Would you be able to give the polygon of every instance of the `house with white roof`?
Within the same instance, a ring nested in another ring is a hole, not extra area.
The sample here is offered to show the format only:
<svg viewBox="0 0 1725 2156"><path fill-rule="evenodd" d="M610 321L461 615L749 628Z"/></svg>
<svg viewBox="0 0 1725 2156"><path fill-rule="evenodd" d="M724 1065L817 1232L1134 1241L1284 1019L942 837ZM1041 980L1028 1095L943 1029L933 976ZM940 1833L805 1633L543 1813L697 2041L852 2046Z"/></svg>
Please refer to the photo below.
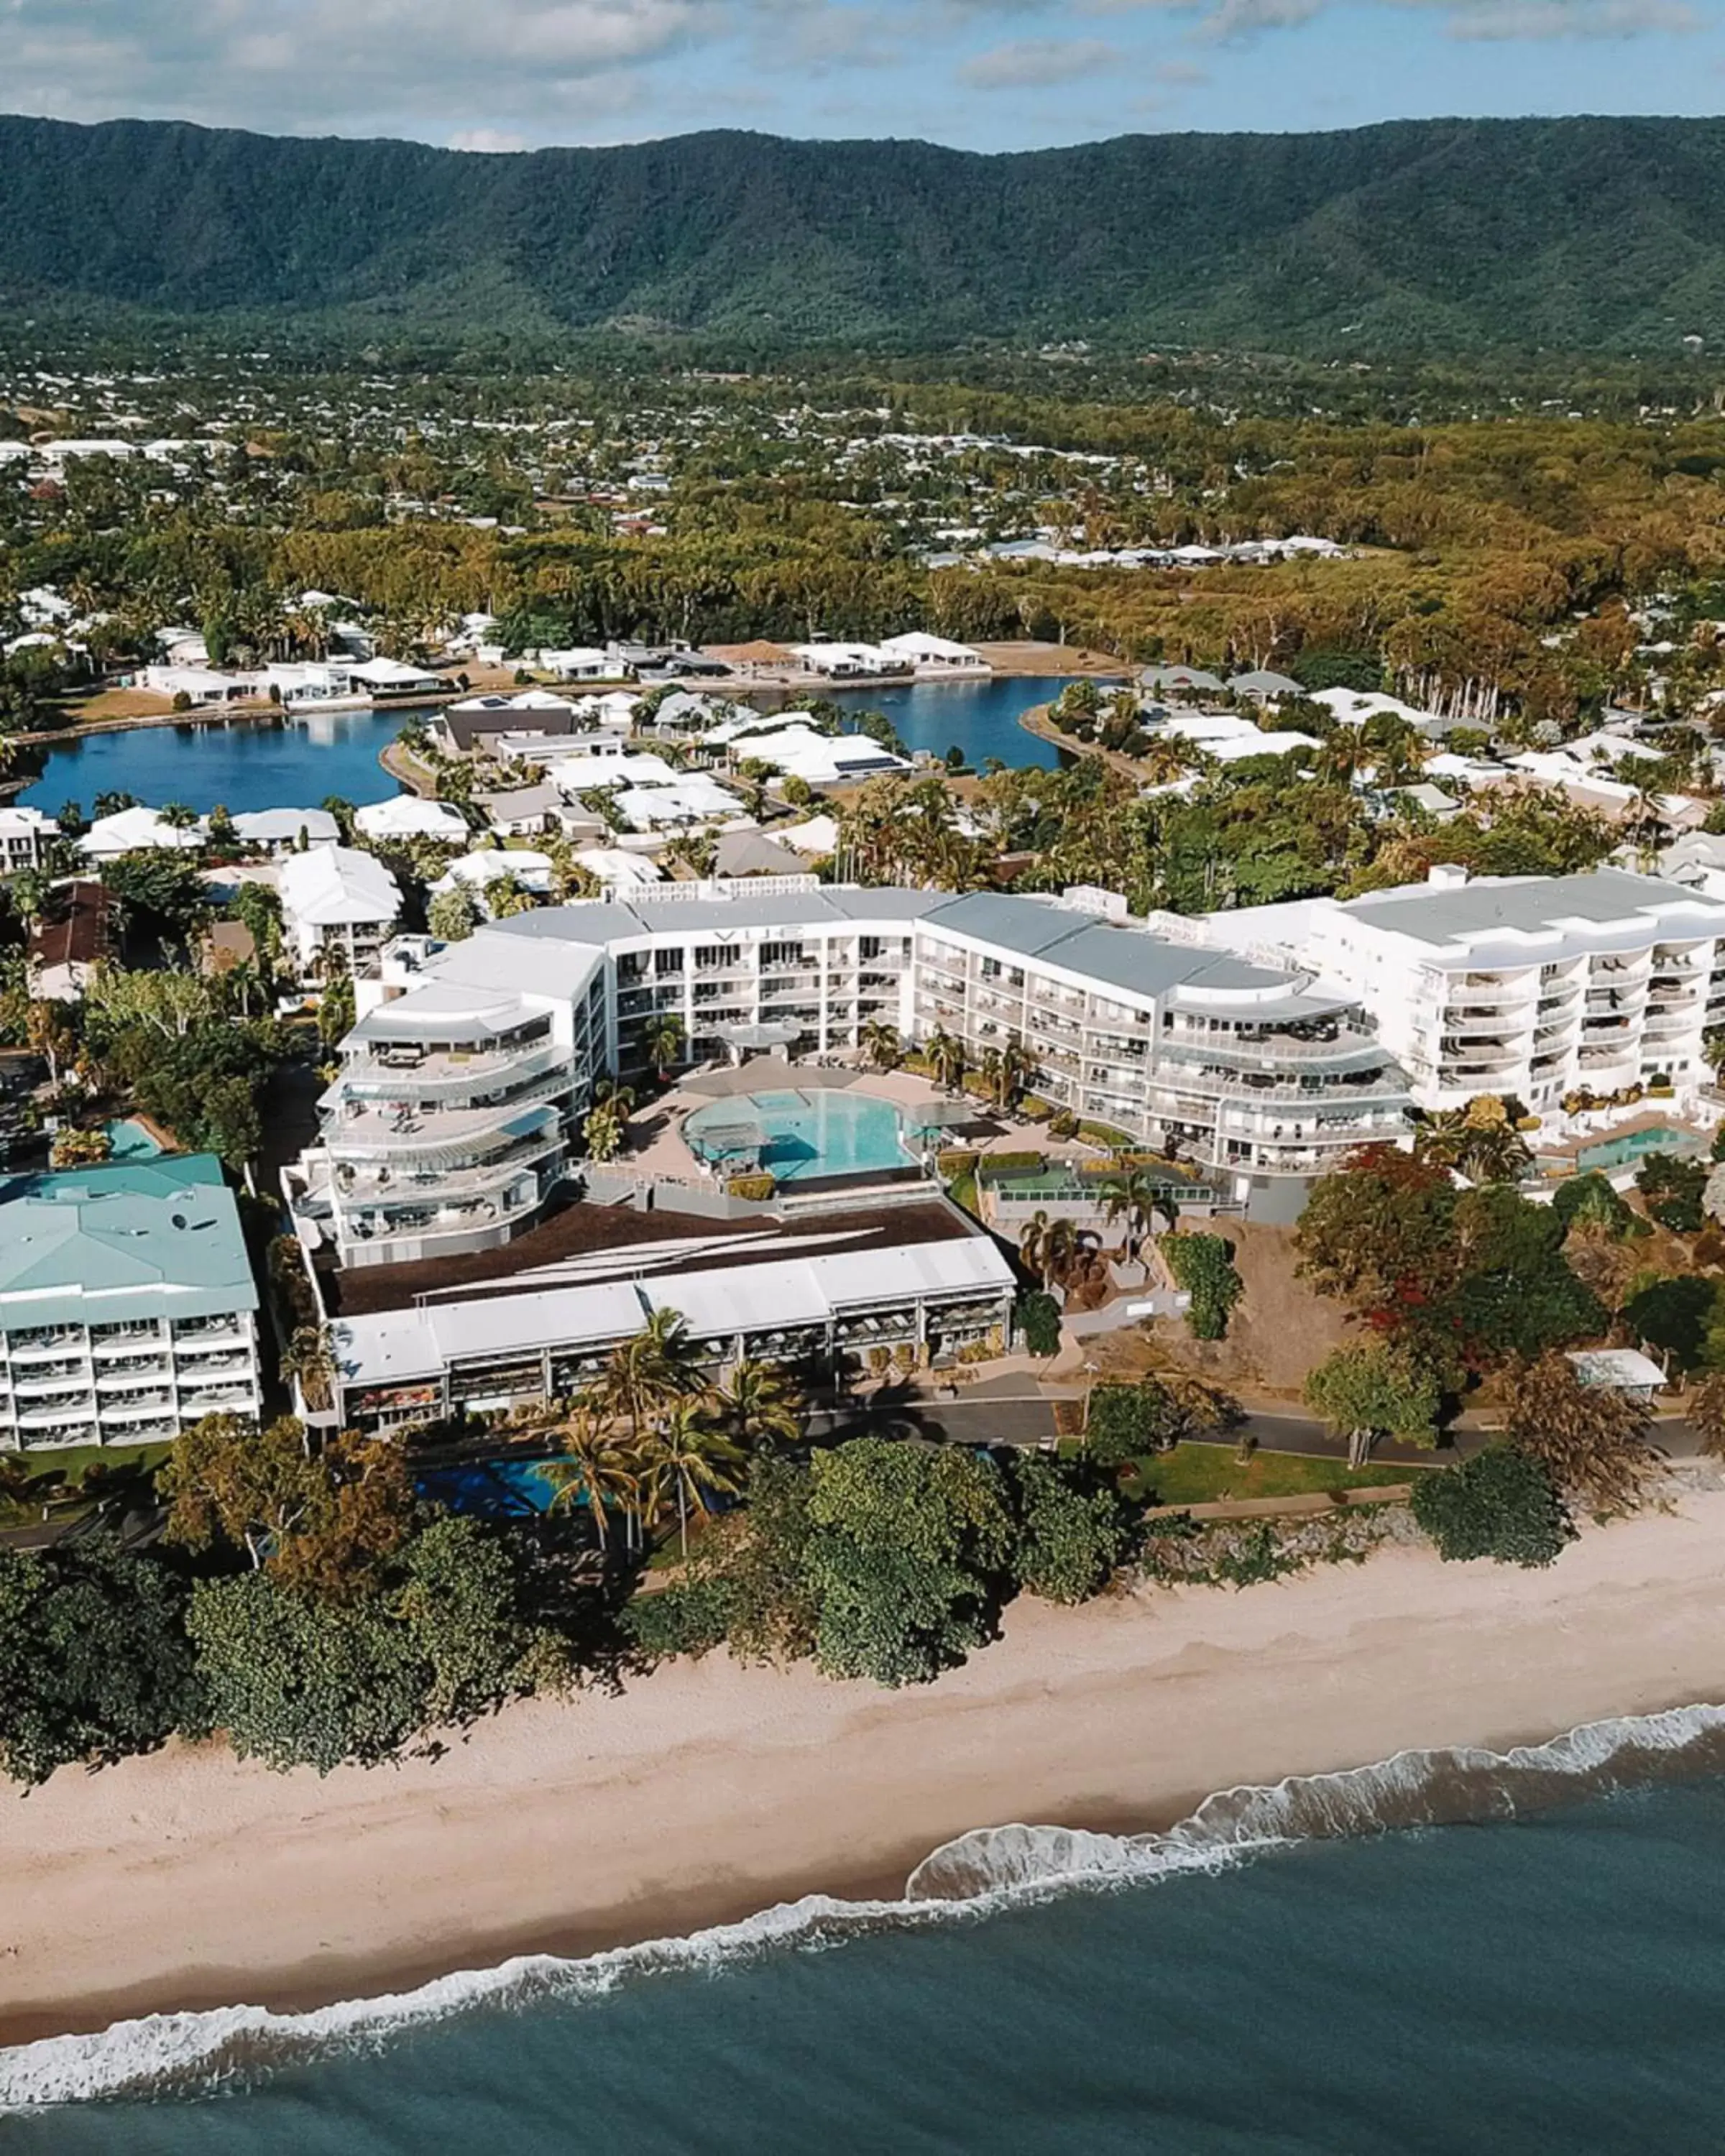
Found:
<svg viewBox="0 0 1725 2156"><path fill-rule="evenodd" d="M903 675L911 670L911 660L882 645L821 639L809 643L794 644L787 647L805 670L832 680L860 680Z"/></svg>
<svg viewBox="0 0 1725 2156"><path fill-rule="evenodd" d="M827 736L808 724L791 723L774 731L744 732L731 743L733 762L753 760L773 767L784 777L797 776L814 788L854 783L870 777L911 772L914 765L863 733Z"/></svg>
<svg viewBox="0 0 1725 2156"><path fill-rule="evenodd" d="M95 820L78 844L80 852L92 861L112 860L129 853L155 850L192 852L204 844L208 832L205 819L200 818L185 829L164 822L157 809L136 804Z"/></svg>
<svg viewBox="0 0 1725 2156"><path fill-rule="evenodd" d="M616 679L626 670L606 651L595 648L577 647L561 649L542 649L536 654L538 667L563 680L605 680Z"/></svg>
<svg viewBox="0 0 1725 2156"><path fill-rule="evenodd" d="M910 632L884 639L880 649L913 669L922 678L957 677L991 675L993 668L978 649L923 631Z"/></svg>
<svg viewBox="0 0 1725 2156"><path fill-rule="evenodd" d="M8 804L0 808L0 876L42 867L46 844L60 834L59 822L35 808L20 804Z"/></svg>
<svg viewBox="0 0 1725 2156"><path fill-rule="evenodd" d="M469 824L459 810L449 804L403 793L378 803L364 805L354 811L355 828L375 844L404 843L418 838L465 847L470 835Z"/></svg>
<svg viewBox="0 0 1725 2156"><path fill-rule="evenodd" d="M453 861L444 875L428 887L433 895L464 889L490 916L485 895L487 886L507 880L538 898L550 896L553 868L548 855L530 849L479 849Z"/></svg>
<svg viewBox="0 0 1725 2156"><path fill-rule="evenodd" d="M275 855L340 842L340 829L334 816L326 809L283 808L236 814L232 819L236 834L244 844Z"/></svg>
<svg viewBox="0 0 1725 2156"><path fill-rule="evenodd" d="M672 783L619 788L611 797L616 815L626 828L639 832L695 828L717 821L742 820L740 805L735 796L706 773L694 773L679 775Z"/></svg>
<svg viewBox="0 0 1725 2156"><path fill-rule="evenodd" d="M399 917L403 897L395 880L373 855L348 847L328 844L286 856L279 880L285 945L295 954L301 979L310 982L326 974L331 957L340 958L347 973L357 976L374 963Z"/></svg>

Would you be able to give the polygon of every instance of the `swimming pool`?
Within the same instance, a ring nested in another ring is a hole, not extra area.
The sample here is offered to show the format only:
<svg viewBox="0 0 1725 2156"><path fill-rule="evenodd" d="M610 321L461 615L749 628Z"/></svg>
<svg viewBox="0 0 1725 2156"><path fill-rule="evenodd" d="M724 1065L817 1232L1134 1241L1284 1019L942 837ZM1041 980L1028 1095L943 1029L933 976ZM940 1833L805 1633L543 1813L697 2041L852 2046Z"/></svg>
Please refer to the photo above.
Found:
<svg viewBox="0 0 1725 2156"><path fill-rule="evenodd" d="M1700 1142L1695 1132L1661 1126L1633 1132L1581 1148L1575 1157L1575 1170L1581 1173L1617 1168L1655 1151L1686 1153L1697 1148Z"/></svg>
<svg viewBox="0 0 1725 2156"><path fill-rule="evenodd" d="M116 1163L139 1163L159 1158L163 1149L141 1123L131 1119L121 1119L108 1122L105 1129L110 1142L110 1159Z"/></svg>
<svg viewBox="0 0 1725 2156"><path fill-rule="evenodd" d="M838 1091L766 1092L716 1101L688 1116L682 1128L685 1141L696 1157L726 1172L745 1173L757 1166L770 1172L779 1183L901 1169L916 1163L902 1142L900 1111L890 1102L865 1094Z"/></svg>
<svg viewBox="0 0 1725 2156"><path fill-rule="evenodd" d="M463 1462L426 1470L416 1477L416 1488L422 1496L454 1512L488 1520L523 1519L548 1512L557 1494L557 1484L550 1471L556 1463L509 1458Z"/></svg>

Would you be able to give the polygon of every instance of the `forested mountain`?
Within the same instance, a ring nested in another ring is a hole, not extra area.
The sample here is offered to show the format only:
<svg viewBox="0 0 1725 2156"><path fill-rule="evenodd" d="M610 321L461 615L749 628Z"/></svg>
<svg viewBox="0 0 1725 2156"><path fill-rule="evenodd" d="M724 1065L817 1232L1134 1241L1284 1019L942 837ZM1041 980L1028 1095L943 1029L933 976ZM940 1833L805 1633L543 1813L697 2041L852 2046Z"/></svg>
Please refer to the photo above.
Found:
<svg viewBox="0 0 1725 2156"><path fill-rule="evenodd" d="M442 325L458 331L688 331L750 344L942 345L972 337L1205 345L1312 353L1515 350L1672 354L1689 334L1725 344L1725 121L1625 119L1399 123L1328 135L1132 136L1072 149L987 156L902 141L808 142L722 131L616 148L479 156L394 141L280 139L149 121L95 126L0 118L0 305L90 303L188 316L295 316L356 329Z"/></svg>

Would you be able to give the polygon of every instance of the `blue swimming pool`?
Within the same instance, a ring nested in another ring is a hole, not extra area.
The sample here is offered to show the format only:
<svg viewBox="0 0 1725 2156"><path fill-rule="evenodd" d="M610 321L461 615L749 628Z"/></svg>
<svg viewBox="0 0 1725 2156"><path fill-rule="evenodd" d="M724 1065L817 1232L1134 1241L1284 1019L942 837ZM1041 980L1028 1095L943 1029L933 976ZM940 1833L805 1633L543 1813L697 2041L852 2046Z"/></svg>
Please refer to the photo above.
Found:
<svg viewBox="0 0 1725 2156"><path fill-rule="evenodd" d="M683 1138L697 1157L723 1170L741 1173L757 1167L770 1171L779 1182L884 1172L916 1164L902 1140L900 1111L890 1102L865 1094L839 1091L766 1092L716 1101L689 1116L683 1126Z"/></svg>
<svg viewBox="0 0 1725 2156"><path fill-rule="evenodd" d="M1658 1125L1584 1147L1576 1154L1576 1171L1584 1173L1596 1170L1608 1171L1640 1158L1650 1152L1659 1151L1685 1154L1698 1150L1701 1142L1697 1133Z"/></svg>
<svg viewBox="0 0 1725 2156"><path fill-rule="evenodd" d="M121 1119L107 1122L105 1132L110 1142L110 1158L116 1163L137 1163L154 1159L162 1154L162 1147L141 1123L131 1119Z"/></svg>
<svg viewBox="0 0 1725 2156"><path fill-rule="evenodd" d="M420 1496L451 1512L488 1520L522 1519L549 1511L558 1487L550 1471L555 1463L503 1458L474 1461L426 1470L415 1479Z"/></svg>

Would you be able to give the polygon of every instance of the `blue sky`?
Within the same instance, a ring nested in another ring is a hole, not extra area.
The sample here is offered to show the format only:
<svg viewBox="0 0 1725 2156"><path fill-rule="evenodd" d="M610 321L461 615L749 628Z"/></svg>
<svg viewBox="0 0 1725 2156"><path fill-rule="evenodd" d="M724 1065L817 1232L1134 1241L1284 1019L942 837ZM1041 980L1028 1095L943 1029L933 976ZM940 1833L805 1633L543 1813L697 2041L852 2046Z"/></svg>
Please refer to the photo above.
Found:
<svg viewBox="0 0 1725 2156"><path fill-rule="evenodd" d="M724 125L809 136L916 136L978 150L1034 147L1137 131L1338 128L1414 116L1596 112L1716 113L1725 108L1725 0L0 0L0 106L74 119L164 116L279 132L400 135L476 150L627 141Z"/></svg>

